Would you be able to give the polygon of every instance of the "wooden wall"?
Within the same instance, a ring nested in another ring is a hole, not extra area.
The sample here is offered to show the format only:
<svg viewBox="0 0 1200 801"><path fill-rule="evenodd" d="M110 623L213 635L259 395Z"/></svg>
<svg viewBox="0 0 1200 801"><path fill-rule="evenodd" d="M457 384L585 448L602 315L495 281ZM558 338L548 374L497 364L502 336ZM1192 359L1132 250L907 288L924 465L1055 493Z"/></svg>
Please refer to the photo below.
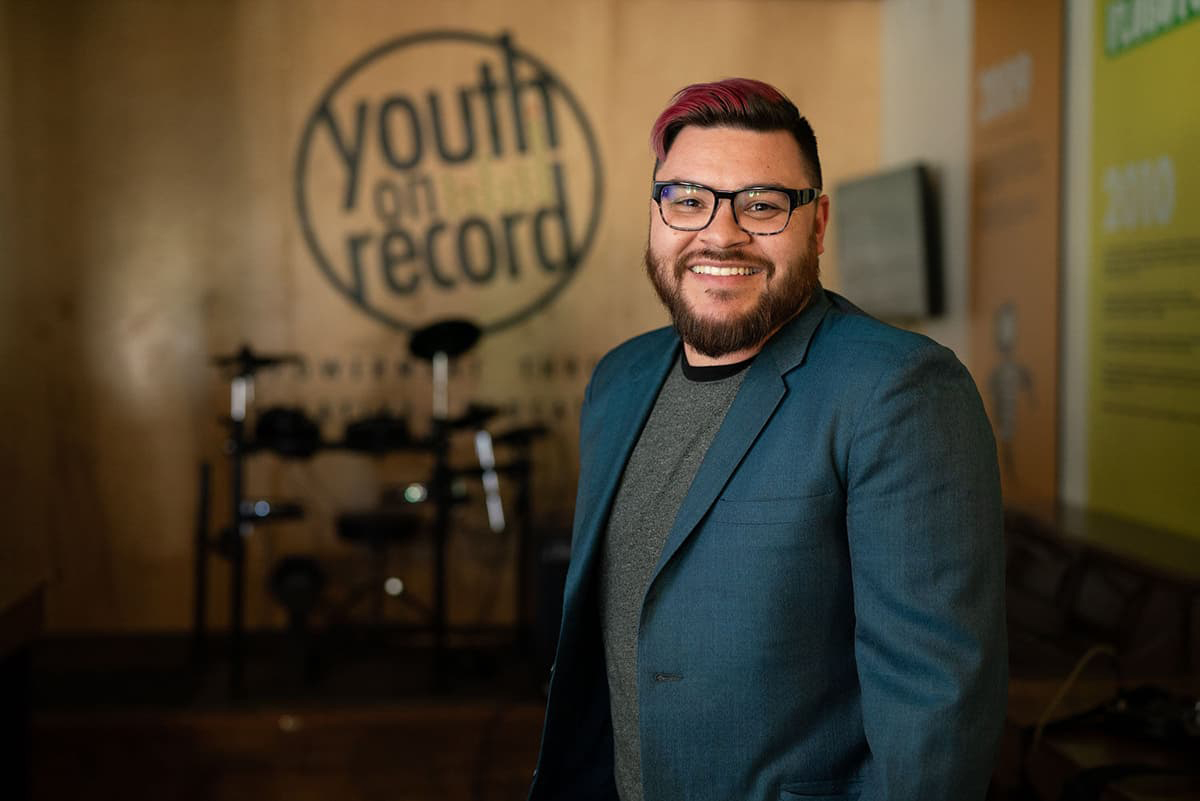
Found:
<svg viewBox="0 0 1200 801"><path fill-rule="evenodd" d="M258 383L257 405L297 404L321 419L325 437L338 437L347 421L382 407L408 415L416 431L427 427L429 370L407 358L407 333L348 299L318 267L301 227L296 198L306 191L317 238L351 230L357 218L339 216L328 128L317 138L325 168L310 167L307 187L296 186L302 132L336 77L374 47L397 38L438 30L469 31L490 39L508 31L515 46L547 67L572 94L595 136L603 193L594 240L559 293L540 312L491 334L462 362L452 383L452 410L471 400L497 402L509 412L495 427L542 421L554 432L537 446L536 514L543 529L568 526L573 503L576 417L589 369L609 346L666 320L643 276L650 122L675 90L689 82L745 73L778 84L808 113L820 137L827 186L876 166L879 109L878 6L873 2L598 0L586 3L453 1L440 3L292 0L49 0L40 3L0 0L0 348L5 376L2 410L4 556L0 579L7 589L46 568L51 631L172 630L187 626L196 469L201 459L216 462L216 509L223 509L220 415L227 411L228 389L208 359L247 342L260 350L299 352L309 365L266 374ZM303 522L256 529L250 540L249 623L276 626L282 619L261 587L269 563L283 553L315 553L346 577L361 567L357 553L338 546L330 525L337 510L370 506L383 485L425 477L427 460L326 454L300 463L256 456L247 479L255 495L301 498L311 511ZM457 514L450 616L459 623L511 620L512 536L490 534L477 503ZM353 120L356 97L386 98L387 81L411 98L450 92L460 66L450 50L430 50L427 65L411 47L386 71L363 70L330 105L342 121ZM497 320L497 308L516 309L536 290L515 285L389 298L386 314L411 326L454 313ZM561 158L573 209L587 208L593 189L583 128L563 110ZM416 543L395 565L416 595L425 592L428 546ZM224 615L223 569L216 568L212 614ZM836 252L823 261L828 285L836 286ZM529 133L535 154L547 131ZM461 59L481 59L464 44Z"/></svg>
<svg viewBox="0 0 1200 801"><path fill-rule="evenodd" d="M15 142L19 124L14 91L15 73L10 59L0 54L0 370L4 376L0 384L0 419L4 420L0 446L0 483L4 508L0 509L0 615L27 596L47 575L49 563L46 541L48 533L47 504L52 494L50 480L49 422L47 416L36 412L46 406L45 383L41 378L40 359L30 346L32 331L17 332L17 326L31 322L22 311L31 304L43 303L47 293L37 286L30 271L22 269L14 239L22 226L23 207L16 188ZM0 4L0 48L12 39L12 25L9 4Z"/></svg>

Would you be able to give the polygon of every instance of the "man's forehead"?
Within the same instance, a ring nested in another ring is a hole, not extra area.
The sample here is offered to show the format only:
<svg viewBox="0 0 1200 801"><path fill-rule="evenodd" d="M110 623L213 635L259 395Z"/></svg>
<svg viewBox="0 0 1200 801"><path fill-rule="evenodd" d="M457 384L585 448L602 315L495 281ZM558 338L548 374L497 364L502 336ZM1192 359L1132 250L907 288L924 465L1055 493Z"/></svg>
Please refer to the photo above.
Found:
<svg viewBox="0 0 1200 801"><path fill-rule="evenodd" d="M786 130L758 131L725 126L705 127L690 125L680 130L667 154L666 159L658 165L655 173L657 180L701 180L707 176L709 181L719 179L741 181L743 186L749 183L782 184L796 187L808 180L809 172L796 139Z"/></svg>

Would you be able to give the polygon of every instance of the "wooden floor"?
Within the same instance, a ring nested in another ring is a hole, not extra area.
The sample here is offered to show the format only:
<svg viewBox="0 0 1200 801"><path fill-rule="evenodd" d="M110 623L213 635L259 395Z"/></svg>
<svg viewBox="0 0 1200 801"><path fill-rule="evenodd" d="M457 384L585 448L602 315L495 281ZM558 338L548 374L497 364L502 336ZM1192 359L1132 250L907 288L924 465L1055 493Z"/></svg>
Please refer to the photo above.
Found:
<svg viewBox="0 0 1200 801"><path fill-rule="evenodd" d="M37 801L284 801L525 801L540 740L545 670L532 665L549 663L518 648L481 640L454 648L444 673L435 671L429 648L373 636L326 639L314 675L306 677L284 642L267 637L255 639L247 669L246 698L230 701L227 665L218 651L201 671L188 659L187 643L108 640L42 642L32 662L31 795ZM1056 799L1070 778L1087 768L1130 761L1179 767L1147 744L1106 731L1063 729L1046 735L1034 759L1021 760L1032 728L1059 691L1073 660L1055 663L1036 653L1023 655L1020 638L1013 637L1013 681L1005 746L1002 750L992 799ZM1116 680L1112 666L1096 660L1078 679L1056 713L1064 716L1112 697ZM1198 778L1183 776L1152 794L1107 795L1105 799L1200 799ZM1200 697L1194 673L1175 690L1191 698ZM0 775L0 801L13 797L5 776ZM1024 664L1038 669L1026 675L1018 668ZM1124 676L1127 688L1141 682ZM1175 687L1158 677L1150 683Z"/></svg>
<svg viewBox="0 0 1200 801"><path fill-rule="evenodd" d="M268 639L247 665L247 697L230 701L227 674L219 657L204 671L191 670L179 643L82 642L44 644L34 661L31 748L31 798L37 801L273 801L522 801L526 798L539 744L544 705L536 670L508 647L457 649L444 681L432 682L430 653L420 648L357 647L350 640L326 649L317 679L302 682L286 652ZM7 797L0 778L0 799Z"/></svg>
<svg viewBox="0 0 1200 801"><path fill-rule="evenodd" d="M191 801L374 801L515 801L525 798L537 753L543 710L539 704L438 701L429 700L352 708L278 708L194 711L128 710L51 711L34 714L32 798L42 800L136 801L140 799Z"/></svg>

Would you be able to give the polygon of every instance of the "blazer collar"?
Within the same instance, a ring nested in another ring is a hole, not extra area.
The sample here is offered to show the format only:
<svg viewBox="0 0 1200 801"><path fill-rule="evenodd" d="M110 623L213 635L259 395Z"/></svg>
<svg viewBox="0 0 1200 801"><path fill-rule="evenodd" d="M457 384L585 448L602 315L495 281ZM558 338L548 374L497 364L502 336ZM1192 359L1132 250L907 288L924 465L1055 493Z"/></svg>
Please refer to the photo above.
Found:
<svg viewBox="0 0 1200 801"><path fill-rule="evenodd" d="M809 301L800 312L769 340L754 362L769 361L774 367L778 375L782 376L802 363L806 355L813 336L832 304L825 291L819 285Z"/></svg>

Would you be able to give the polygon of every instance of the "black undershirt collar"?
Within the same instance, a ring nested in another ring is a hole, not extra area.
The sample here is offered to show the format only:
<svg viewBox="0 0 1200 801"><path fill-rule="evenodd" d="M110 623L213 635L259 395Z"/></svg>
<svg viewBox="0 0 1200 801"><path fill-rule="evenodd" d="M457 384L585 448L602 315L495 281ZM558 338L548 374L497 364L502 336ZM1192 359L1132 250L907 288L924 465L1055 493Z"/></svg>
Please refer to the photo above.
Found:
<svg viewBox="0 0 1200 801"><path fill-rule="evenodd" d="M683 374L686 379L696 382L707 382L720 380L735 375L748 367L754 359L754 356L739 362L725 365L697 366L689 364L686 355L686 351L681 350L681 365Z"/></svg>

